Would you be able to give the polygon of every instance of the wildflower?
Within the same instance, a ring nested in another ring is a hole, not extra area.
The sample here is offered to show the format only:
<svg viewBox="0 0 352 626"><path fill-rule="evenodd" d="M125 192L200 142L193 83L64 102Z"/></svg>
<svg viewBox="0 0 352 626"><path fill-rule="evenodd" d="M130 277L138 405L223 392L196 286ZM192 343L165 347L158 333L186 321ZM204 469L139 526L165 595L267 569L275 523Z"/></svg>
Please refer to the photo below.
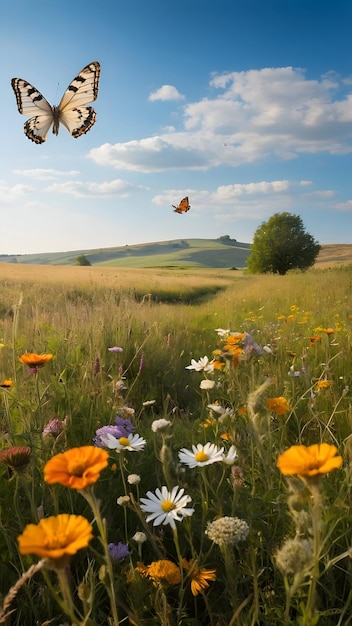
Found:
<svg viewBox="0 0 352 626"><path fill-rule="evenodd" d="M144 353L142 353L140 359L139 368L137 374L138 376L141 373L144 367L145 363L145 358Z"/></svg>
<svg viewBox="0 0 352 626"><path fill-rule="evenodd" d="M9 467L16 473L22 473L26 468L29 464L31 459L31 450L29 446L16 446L11 448L0 450L0 463L3 463Z"/></svg>
<svg viewBox="0 0 352 626"><path fill-rule="evenodd" d="M126 437L124 436L117 438L110 434L100 437L104 445L110 449L115 449L119 454L122 450L135 451L142 451L146 443L146 440L137 434L130 434Z"/></svg>
<svg viewBox="0 0 352 626"><path fill-rule="evenodd" d="M163 430L168 427L171 423L170 421L163 418L162 418L158 420L154 420L151 425L151 428L153 432L156 432L160 430Z"/></svg>
<svg viewBox="0 0 352 626"><path fill-rule="evenodd" d="M208 523L205 532L209 539L220 546L230 546L246 539L249 532L248 524L241 518L225 516Z"/></svg>
<svg viewBox="0 0 352 626"><path fill-rule="evenodd" d="M41 519L37 525L33 524L28 524L25 528L22 534L18 537L19 548L20 554L34 554L42 558L47 558L55 561L63 558L63 564L66 565L68 558L82 548L87 547L93 536L93 530L91 524L83 517L79 515L59 514L59 515Z"/></svg>
<svg viewBox="0 0 352 626"><path fill-rule="evenodd" d="M93 370L94 374L98 374L99 373L101 368L100 367L100 359L97 357L94 362L94 365Z"/></svg>
<svg viewBox="0 0 352 626"><path fill-rule="evenodd" d="M208 404L207 407L208 408L215 413L224 418L227 416L231 416L233 415L233 411L230 407L224 408L224 407L220 405L218 401L216 401L216 402L212 404Z"/></svg>
<svg viewBox="0 0 352 626"><path fill-rule="evenodd" d="M309 337L310 345L313 346L316 342L321 340L321 336L318 335L314 335Z"/></svg>
<svg viewBox="0 0 352 626"><path fill-rule="evenodd" d="M273 397L271 398L267 398L266 403L267 408L272 411L278 415L284 415L286 412L291 410L291 408L284 397Z"/></svg>
<svg viewBox="0 0 352 626"><path fill-rule="evenodd" d="M280 455L277 462L277 466L283 475L291 475L296 474L305 477L311 477L328 473L332 470L340 467L343 460L341 456L335 456L337 452L337 448L333 445L325 443L311 445L307 447L303 445L296 445L292 446Z"/></svg>
<svg viewBox="0 0 352 626"><path fill-rule="evenodd" d="M112 353L119 353L123 352L123 348L116 346L108 348L108 351Z"/></svg>
<svg viewBox="0 0 352 626"><path fill-rule="evenodd" d="M216 569L212 569L200 568L195 560L192 559L189 561L183 558L182 563L183 568L186 569L191 580L191 591L194 597L209 587L209 581L216 581Z"/></svg>
<svg viewBox="0 0 352 626"><path fill-rule="evenodd" d="M246 332L244 337L243 344L243 351L245 356L255 355L260 356L258 355L263 355L264 351L262 347L257 343L255 341L251 334L247 333Z"/></svg>
<svg viewBox="0 0 352 626"><path fill-rule="evenodd" d="M137 531L132 538L132 539L138 543L144 543L147 539L147 537L145 533L141 531Z"/></svg>
<svg viewBox="0 0 352 626"><path fill-rule="evenodd" d="M118 544L110 543L108 544L108 548L109 554L111 559L115 561L120 561L127 557L130 553L130 551L127 544L120 542Z"/></svg>
<svg viewBox="0 0 352 626"><path fill-rule="evenodd" d="M122 419L126 417L133 417L135 413L135 411L132 407L126 406L124 406L119 409L119 414L115 421L117 424L117 419Z"/></svg>
<svg viewBox="0 0 352 626"><path fill-rule="evenodd" d="M231 330L227 329L218 328L214 330L217 332L217 333L219 337L223 338L229 335L230 331Z"/></svg>
<svg viewBox="0 0 352 626"><path fill-rule="evenodd" d="M154 400L146 400L148 401L144 401L142 404L143 407L154 405L156 401Z"/></svg>
<svg viewBox="0 0 352 626"><path fill-rule="evenodd" d="M317 389L319 390L326 389L330 387L332 383L332 381L327 379L323 379L325 380L319 380L317 383Z"/></svg>
<svg viewBox="0 0 352 626"><path fill-rule="evenodd" d="M5 379L0 383L0 387L3 388L10 388L14 386L14 384L11 378L9 379Z"/></svg>
<svg viewBox="0 0 352 626"><path fill-rule="evenodd" d="M141 477L137 474L131 474L127 476L127 479L128 483L132 485L139 484L141 480Z"/></svg>
<svg viewBox="0 0 352 626"><path fill-rule="evenodd" d="M81 490L90 485L95 483L99 478L101 472L108 464L108 454L105 450L92 446L84 446L70 449L51 458L44 467L44 480L49 484L59 483L73 489Z"/></svg>
<svg viewBox="0 0 352 626"><path fill-rule="evenodd" d="M28 352L19 357L19 361L23 364L28 365L30 372L34 374L38 372L39 368L41 368L53 358L53 354L43 354L39 355L35 353L28 353Z"/></svg>
<svg viewBox="0 0 352 626"><path fill-rule="evenodd" d="M117 425L120 430L120 436L127 436L135 430L134 426L129 418L123 418L119 416L117 416L115 420L115 424ZM134 415L134 409L130 409L129 407L123 407L123 411L127 414ZM128 409L129 411L126 410Z"/></svg>
<svg viewBox="0 0 352 626"><path fill-rule="evenodd" d="M311 542L309 540L296 537L296 538L286 540L281 548L277 550L274 555L275 561L277 566L284 575L301 573L303 571L312 564L313 556L313 551Z"/></svg>
<svg viewBox="0 0 352 626"><path fill-rule="evenodd" d="M169 524L174 531L176 527L175 521L182 521L183 517L190 516L194 513L194 509L185 507L191 501L191 497L184 494L184 489L177 486L173 487L170 492L165 485L161 489L157 488L154 493L150 491L147 492L147 498L141 498L141 510L149 514L146 519L147 522L152 521L154 526Z"/></svg>
<svg viewBox="0 0 352 626"><path fill-rule="evenodd" d="M214 444L208 442L204 445L202 444L192 445L192 451L185 448L181 449L178 455L181 463L185 463L191 468L208 465L213 463L223 461L223 456L224 448L219 448Z"/></svg>
<svg viewBox="0 0 352 626"><path fill-rule="evenodd" d="M236 448L234 445L231 445L227 453L228 454L223 454L222 462L226 464L227 465L233 465L238 456Z"/></svg>
<svg viewBox="0 0 352 626"><path fill-rule="evenodd" d="M147 568L146 575L154 581L156 582L165 581L171 585L178 585L181 581L181 575L180 568L176 564L171 561L162 559L151 563Z"/></svg>
<svg viewBox="0 0 352 626"><path fill-rule="evenodd" d="M126 390L127 388L126 384L124 383L125 379L124 376L115 382L113 388L114 393L118 393L119 391Z"/></svg>
<svg viewBox="0 0 352 626"><path fill-rule="evenodd" d="M42 434L44 435L42 436L51 435L55 438L59 436L64 429L64 424L60 419L56 418L55 418L49 422L44 428Z"/></svg>
<svg viewBox="0 0 352 626"><path fill-rule="evenodd" d="M203 379L200 383L200 388L203 390L209 390L213 389L215 385L215 381L207 379Z"/></svg>
<svg viewBox="0 0 352 626"><path fill-rule="evenodd" d="M130 501L130 497L128 495L124 495L117 498L117 504L124 507L128 505Z"/></svg>
<svg viewBox="0 0 352 626"><path fill-rule="evenodd" d="M185 367L185 369L193 370L198 371L210 372L214 370L213 364L209 362L208 356L204 356L197 361L195 359L191 359L191 363L190 365Z"/></svg>
<svg viewBox="0 0 352 626"><path fill-rule="evenodd" d="M135 428L130 419L124 419L120 417L116 417L115 425L110 425L104 426L96 430L96 436L93 441L95 446L101 447L105 447L104 439L107 434L111 434L114 438L126 437L133 432Z"/></svg>

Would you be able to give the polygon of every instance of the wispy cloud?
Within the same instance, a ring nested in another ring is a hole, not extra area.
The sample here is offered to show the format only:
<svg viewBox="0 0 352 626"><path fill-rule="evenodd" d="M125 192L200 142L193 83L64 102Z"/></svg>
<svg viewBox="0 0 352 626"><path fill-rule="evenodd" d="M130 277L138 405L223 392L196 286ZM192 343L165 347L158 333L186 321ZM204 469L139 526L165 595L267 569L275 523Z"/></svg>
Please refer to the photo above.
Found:
<svg viewBox="0 0 352 626"><path fill-rule="evenodd" d="M300 155L321 153L342 154L352 152L352 89L335 74L324 75L320 80L309 80L303 70L290 67L213 74L209 84L214 95L183 106L181 128L154 136L128 142L112 144L107 143L91 150L88 156L97 163L121 169L143 172L154 172L172 169L207 169L222 166L235 167L241 164L259 162L269 158L284 160L293 159ZM164 86L150 95L148 99L160 99L163 89L170 86ZM165 89L164 98L166 94L171 92Z"/></svg>
<svg viewBox="0 0 352 626"><path fill-rule="evenodd" d="M148 100L152 102L159 100L163 101L184 100L185 96L180 93L175 86L166 84L161 87L149 95Z"/></svg>
<svg viewBox="0 0 352 626"><path fill-rule="evenodd" d="M147 189L146 187L131 184L124 180L120 179L115 179L113 180L100 183L75 181L70 181L63 183L54 183L48 187L47 191L52 192L64 193L76 197L85 197L120 196L124 197L135 191L139 191Z"/></svg>
<svg viewBox="0 0 352 626"><path fill-rule="evenodd" d="M72 170L68 171L53 169L45 169L37 168L35 169L14 170L14 174L19 174L23 176L38 180L52 180L57 178L77 176L80 172L77 170Z"/></svg>

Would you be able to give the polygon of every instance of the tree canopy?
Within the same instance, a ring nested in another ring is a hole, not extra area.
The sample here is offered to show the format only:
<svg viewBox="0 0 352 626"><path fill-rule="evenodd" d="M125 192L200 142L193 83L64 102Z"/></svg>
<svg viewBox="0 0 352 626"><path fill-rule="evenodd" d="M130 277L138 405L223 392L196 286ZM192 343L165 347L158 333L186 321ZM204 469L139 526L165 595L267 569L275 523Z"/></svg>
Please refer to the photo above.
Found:
<svg viewBox="0 0 352 626"><path fill-rule="evenodd" d="M320 250L320 245L310 234L305 231L301 217L287 212L273 214L267 222L263 222L255 232L250 255L247 260L248 271L252 273L277 273L283 275L290 269L306 270L313 265Z"/></svg>
<svg viewBox="0 0 352 626"><path fill-rule="evenodd" d="M87 258L84 254L80 254L82 255L77 256L75 262L76 265L83 266L91 266L91 263L88 257Z"/></svg>

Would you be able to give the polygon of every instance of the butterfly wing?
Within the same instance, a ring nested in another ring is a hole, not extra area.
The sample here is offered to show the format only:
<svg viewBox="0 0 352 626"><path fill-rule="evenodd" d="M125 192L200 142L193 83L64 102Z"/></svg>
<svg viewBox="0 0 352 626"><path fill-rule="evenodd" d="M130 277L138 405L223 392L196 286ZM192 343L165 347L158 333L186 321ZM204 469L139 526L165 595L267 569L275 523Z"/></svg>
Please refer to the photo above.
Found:
<svg viewBox="0 0 352 626"><path fill-rule="evenodd" d="M86 104L96 100L98 94L98 90L100 73L100 64L97 62L92 62L83 68L79 74L74 78L64 93L57 109L58 119L57 130L54 123L53 132L58 131L59 122L63 124L73 137L77 138L88 131L92 127L95 122L96 116L94 109Z"/></svg>
<svg viewBox="0 0 352 626"><path fill-rule="evenodd" d="M172 205L173 209L174 207L174 212L181 214L189 211L191 207L190 206L188 197L184 197L186 198L183 198L178 206Z"/></svg>
<svg viewBox="0 0 352 626"><path fill-rule="evenodd" d="M35 116L25 122L24 127L24 131L27 137L36 143L40 144L46 140L46 136L50 128L54 121L54 113L51 106L39 91L25 80L18 78L13 78L11 84L15 94L18 110L20 114Z"/></svg>
<svg viewBox="0 0 352 626"><path fill-rule="evenodd" d="M59 106L52 107L38 90L23 79L14 78L11 82L16 98L18 110L21 114L33 116L24 124L24 131L27 137L38 144L45 142L48 131L53 125L53 133L57 135L60 122L64 125L73 137L78 137L87 132L95 122L96 114L93 108L84 106L97 98L100 73L100 63L92 62L81 70L69 85L61 99Z"/></svg>

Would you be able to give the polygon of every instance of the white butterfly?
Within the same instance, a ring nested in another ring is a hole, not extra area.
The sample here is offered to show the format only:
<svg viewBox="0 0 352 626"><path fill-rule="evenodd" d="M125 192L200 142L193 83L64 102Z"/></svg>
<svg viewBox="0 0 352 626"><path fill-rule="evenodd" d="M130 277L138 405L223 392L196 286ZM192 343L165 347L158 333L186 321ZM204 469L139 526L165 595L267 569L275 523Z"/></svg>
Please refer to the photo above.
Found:
<svg viewBox="0 0 352 626"><path fill-rule="evenodd" d="M59 125L63 124L71 135L76 138L87 132L95 124L96 114L93 108L85 105L96 100L98 93L98 88L100 72L100 64L95 61L84 67L72 81L64 93L58 106L51 106L41 93L25 80L18 78L13 78L11 84L15 94L19 113L26 115L35 115L24 123L24 132L29 139L38 144L44 143L48 132L53 125L52 133L58 135Z"/></svg>

